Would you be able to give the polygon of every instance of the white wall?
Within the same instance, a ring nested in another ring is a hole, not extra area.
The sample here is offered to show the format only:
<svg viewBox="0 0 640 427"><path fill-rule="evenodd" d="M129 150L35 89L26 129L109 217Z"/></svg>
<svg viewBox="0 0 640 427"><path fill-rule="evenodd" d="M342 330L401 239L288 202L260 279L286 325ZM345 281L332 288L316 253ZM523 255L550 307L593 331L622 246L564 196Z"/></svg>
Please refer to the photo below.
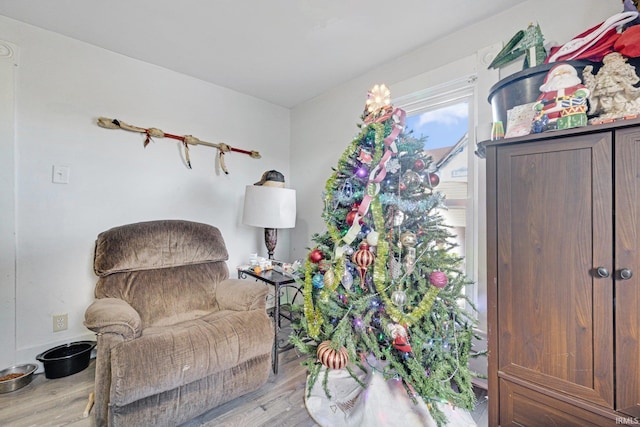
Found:
<svg viewBox="0 0 640 427"><path fill-rule="evenodd" d="M15 346L15 193L15 160L14 137L14 110L15 74L18 52L17 47L9 43L0 41L0 95L0 168L0 313L0 337L3 341L0 351L0 361L12 360Z"/></svg>
<svg viewBox="0 0 640 427"><path fill-rule="evenodd" d="M0 122L2 157L0 168L15 173L0 176L2 189L0 216L1 231L0 320L0 367L19 362L32 362L38 353L59 344L93 337L82 324L85 309L92 301L96 278L92 270L93 245L98 232L130 222L172 218L198 221L217 225L225 237L230 255L230 273L253 252L265 253L263 230L241 225L244 186L256 182L265 170L278 169L289 179L290 113L288 109L132 59L0 16L0 39L18 46L20 54L15 72L15 120L7 126L5 115ZM230 175L215 172L216 150L200 146L191 148L192 171L185 167L178 141L160 138L143 150L143 135L98 127L95 120L101 115L143 127L157 127L166 132L181 135L190 134L210 142L224 142L235 147L259 151L263 156L259 161L235 152L225 156ZM67 165L71 171L69 184L52 184L52 165ZM68 313L69 330L52 333L52 314ZM285 258L289 251L288 230L281 230L276 255ZM0 110L14 103L3 81ZM3 139L15 129L15 138Z"/></svg>
<svg viewBox="0 0 640 427"><path fill-rule="evenodd" d="M360 115L364 107L367 92L375 83L384 83L390 87L393 98L435 86L449 79L454 79L459 76L454 74L440 75L437 70L451 70L447 65L463 60L473 55L477 56L476 70L485 78L493 78L492 84L499 80L498 72L487 72L485 53L495 51L487 47L505 44L518 30L525 29L530 22L539 22L546 42L564 43L588 28L601 22L615 13L622 11L622 3L617 0L566 0L561 2L549 0L529 0L472 26L460 29L453 29L450 35L420 48L411 53L381 66L292 109L291 122L291 178L298 191L298 223L291 237L292 258L304 258L307 247L311 246L310 235L326 230L320 214L323 207L322 193L325 183L342 152L356 135ZM479 140L488 139L491 114L487 91L479 94L478 129ZM499 71L504 77L520 70L522 65L521 61ZM476 143L471 137L470 144ZM466 71L460 68L461 75Z"/></svg>

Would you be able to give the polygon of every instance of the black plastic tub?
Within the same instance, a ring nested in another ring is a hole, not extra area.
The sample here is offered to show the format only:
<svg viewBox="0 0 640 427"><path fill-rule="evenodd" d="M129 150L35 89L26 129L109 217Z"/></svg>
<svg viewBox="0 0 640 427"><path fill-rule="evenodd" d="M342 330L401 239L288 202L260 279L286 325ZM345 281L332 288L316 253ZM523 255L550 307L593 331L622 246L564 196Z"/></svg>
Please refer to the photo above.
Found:
<svg viewBox="0 0 640 427"><path fill-rule="evenodd" d="M58 346L50 349L36 356L36 360L43 362L46 378L51 379L65 377L80 372L88 367L90 360L91 352L96 345L96 341L80 341Z"/></svg>

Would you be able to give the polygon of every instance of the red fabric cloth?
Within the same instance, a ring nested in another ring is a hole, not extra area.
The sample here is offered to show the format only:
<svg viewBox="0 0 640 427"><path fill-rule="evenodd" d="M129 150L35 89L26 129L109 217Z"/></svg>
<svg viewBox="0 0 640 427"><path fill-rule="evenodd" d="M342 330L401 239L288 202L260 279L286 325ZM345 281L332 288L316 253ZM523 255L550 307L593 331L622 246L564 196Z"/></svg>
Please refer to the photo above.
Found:
<svg viewBox="0 0 640 427"><path fill-rule="evenodd" d="M600 39L597 40L594 45L576 57L572 58L573 53L558 57L556 62L560 62L568 60L589 60L595 62L599 62L608 54L614 51L614 45L621 35L617 33L614 27L603 34ZM591 28L575 37L577 38L583 38L595 30L598 26ZM548 62L549 57L557 52L562 46L555 46L550 49L550 52L545 62Z"/></svg>
<svg viewBox="0 0 640 427"><path fill-rule="evenodd" d="M615 43L613 49L621 54L626 57L630 57L634 58L640 56L640 25L636 25L631 27L630 27L622 33Z"/></svg>

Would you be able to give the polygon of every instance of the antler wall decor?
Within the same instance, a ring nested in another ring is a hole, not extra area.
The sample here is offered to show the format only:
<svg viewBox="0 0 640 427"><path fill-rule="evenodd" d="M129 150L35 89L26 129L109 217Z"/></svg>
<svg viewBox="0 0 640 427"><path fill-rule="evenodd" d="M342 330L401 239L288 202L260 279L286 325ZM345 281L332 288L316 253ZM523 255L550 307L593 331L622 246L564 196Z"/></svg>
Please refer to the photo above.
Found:
<svg viewBox="0 0 640 427"><path fill-rule="evenodd" d="M189 169L192 169L189 154L189 145L201 145L216 148L219 154L218 157L221 169L227 174L229 173L224 162L224 154L228 152L236 152L246 154L253 158L258 159L262 157L258 151L251 151L235 148L223 143L214 143L203 141L191 135L180 136L166 133L157 128L143 128L131 125L115 119L100 117L97 122L98 126L109 129L121 129L145 134L144 147L146 147L153 138L161 138L165 137L181 141L184 147L185 157Z"/></svg>

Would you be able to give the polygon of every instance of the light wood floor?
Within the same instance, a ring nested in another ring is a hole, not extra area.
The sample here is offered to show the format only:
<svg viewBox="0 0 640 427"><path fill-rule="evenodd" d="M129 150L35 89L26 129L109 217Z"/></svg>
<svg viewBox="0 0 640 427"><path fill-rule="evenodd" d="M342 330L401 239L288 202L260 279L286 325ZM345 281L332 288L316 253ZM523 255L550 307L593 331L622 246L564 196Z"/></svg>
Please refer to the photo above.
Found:
<svg viewBox="0 0 640 427"><path fill-rule="evenodd" d="M220 406L185 424L181 427L205 426L210 427L273 427L304 427L317 425L309 416L304 403L304 390L306 378L306 368L300 365L301 360L293 349L280 354L279 375L271 374L267 383L258 390ZM50 380L45 378L44 374L35 375L33 381L25 387L12 393L0 394L0 425L15 427L53 426L95 427L92 411L88 418L83 417L89 394L94 388L95 363L93 359L88 368L81 372L67 377ZM484 394L480 392L476 411L472 414L479 427L487 427L486 401Z"/></svg>

